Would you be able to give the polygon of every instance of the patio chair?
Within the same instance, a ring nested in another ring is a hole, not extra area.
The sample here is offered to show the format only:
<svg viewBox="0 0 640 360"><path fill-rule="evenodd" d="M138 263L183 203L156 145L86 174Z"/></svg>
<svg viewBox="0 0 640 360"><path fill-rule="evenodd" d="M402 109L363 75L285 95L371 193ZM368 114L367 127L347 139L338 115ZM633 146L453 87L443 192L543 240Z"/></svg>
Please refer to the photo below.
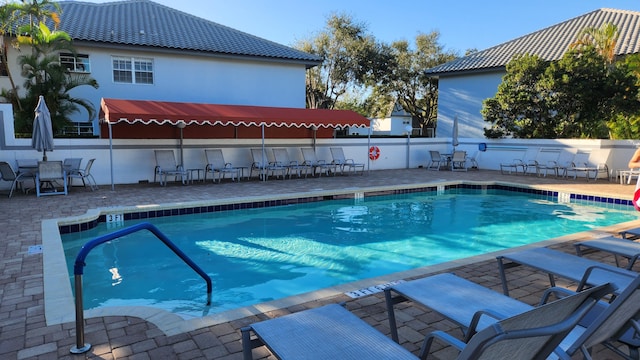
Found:
<svg viewBox="0 0 640 360"><path fill-rule="evenodd" d="M335 175L336 171L336 165L328 162L324 160L318 160L316 156L315 150L312 148L303 148L301 149L304 161L303 164L312 168L312 175L319 174L320 177L323 173L327 176L331 175Z"/></svg>
<svg viewBox="0 0 640 360"><path fill-rule="evenodd" d="M537 154L538 150L531 148L527 148L522 154L522 158L518 158L514 159L510 162L504 163L500 163L500 170L503 175L507 170L509 174L513 173L518 174L518 169L521 168L522 170L522 174L525 175L527 174L528 164L531 163ZM518 150L521 152L523 150Z"/></svg>
<svg viewBox="0 0 640 360"><path fill-rule="evenodd" d="M185 185L188 183L188 173L181 165L177 165L173 150L154 150L156 162L154 173L154 183L158 177L161 186L166 186L168 176L173 176L175 181L180 177L182 184Z"/></svg>
<svg viewBox="0 0 640 360"><path fill-rule="evenodd" d="M0 175L2 180L6 181L11 182L8 197L11 198L14 190L17 189L25 192L24 182L30 177L32 178L32 173L16 173L13 169L9 163L2 161L0 164Z"/></svg>
<svg viewBox="0 0 640 360"><path fill-rule="evenodd" d="M554 175L557 177L567 177L567 169L573 165L573 161L575 154L569 151L561 150L557 160L552 163L548 165L547 169L545 169L545 178L549 171L553 171Z"/></svg>
<svg viewBox="0 0 640 360"><path fill-rule="evenodd" d="M300 179L303 172L306 179L308 172L313 168L304 164L300 164L297 160L290 160L287 148L276 148L272 149L274 157L274 165L283 167L287 169L286 173L288 174L290 179L295 172Z"/></svg>
<svg viewBox="0 0 640 360"><path fill-rule="evenodd" d="M68 175L69 179L69 186L71 186L71 181L76 178L82 181L84 187L86 187L87 182L90 186L91 191L99 190L97 184L92 174L91 173L91 169L93 164L96 159L94 158L88 161L84 169L80 169Z"/></svg>
<svg viewBox="0 0 640 360"><path fill-rule="evenodd" d="M225 178L227 174L231 175L231 181L236 181L234 180L240 181L242 169L234 167L231 163L226 162L224 159L223 153L221 149L205 149L205 155L207 162L205 169L204 176L204 180L206 181L208 172L212 174L212 180L215 184L216 178L216 173L218 176L218 183L220 183L224 177Z"/></svg>
<svg viewBox="0 0 640 360"><path fill-rule="evenodd" d="M575 249L578 256L584 256L583 248L600 251L608 252L614 255L616 266L620 267L619 257L623 257L627 259L626 269L631 271L640 254L640 243L610 236L608 237L599 238L591 240L581 241L574 244Z"/></svg>
<svg viewBox="0 0 640 360"><path fill-rule="evenodd" d="M469 161L471 165L471 169L478 170L479 168L478 160L480 153L481 152L476 150L472 156L470 157L468 157L468 162Z"/></svg>
<svg viewBox="0 0 640 360"><path fill-rule="evenodd" d="M467 167L466 163L467 163L466 151L455 151L452 156L450 164L451 166L451 171L467 171Z"/></svg>
<svg viewBox="0 0 640 360"><path fill-rule="evenodd" d="M553 169L554 173L561 151L560 149L548 148L541 148L537 154L535 159L531 161L527 164L527 169L534 169L537 176L543 175L545 177L547 176L549 171Z"/></svg>
<svg viewBox="0 0 640 360"><path fill-rule="evenodd" d="M352 172L356 174L359 168L361 176L364 174L365 164L361 163L357 163L352 159L347 159L344 154L342 147L331 147L330 150L333 159L332 164L336 165L340 170L344 175L344 173L348 174Z"/></svg>
<svg viewBox="0 0 640 360"><path fill-rule="evenodd" d="M606 163L600 162L596 164L591 163L590 160L592 153L587 151L581 151L579 150L576 154L572 163L572 166L568 167L567 172L568 173L572 171L574 175L574 179L577 179L579 173L584 173L588 182L590 179L590 173L593 172L594 173L593 180L597 181L600 173L604 173L609 177L609 172L608 167Z"/></svg>
<svg viewBox="0 0 640 360"><path fill-rule="evenodd" d="M542 247L513 252L501 255L497 257L499 272L502 283L504 295L509 295L508 284L505 270L519 265L524 265L548 274L551 286L555 286L555 276L578 282L577 289L579 291L586 287L607 283L611 283L618 289L625 289L638 274L638 273L585 258Z"/></svg>
<svg viewBox="0 0 640 360"><path fill-rule="evenodd" d="M36 179L35 184L37 197L49 195L68 195L68 180L66 172L64 169L62 161L40 161L38 164L38 170L36 173ZM62 190L58 191L58 181L62 181Z"/></svg>
<svg viewBox="0 0 640 360"><path fill-rule="evenodd" d="M490 327L499 319L512 316L529 311L534 307L452 274L445 273L394 285L385 290L385 294L392 338L398 342L397 327L393 305L403 301L411 301L432 310L462 327L465 341L473 337L477 331ZM610 304L599 302L586 318L581 321L565 338L556 350L556 356L563 359L568 359L580 350L589 359L589 349L598 344L614 347L612 343L618 341L628 346L630 355L623 355L634 357L640 344L640 340L634 338L633 325L640 309L640 276L636 276L632 283L617 296ZM576 292L563 288L552 288L545 292L540 301L540 305L547 303L552 295L560 298L576 294ZM613 292L612 285L607 291Z"/></svg>
<svg viewBox="0 0 640 360"><path fill-rule="evenodd" d="M63 166L65 171L66 171L68 178L68 183L71 188L73 178L72 180L71 174L76 175L79 173L81 165L82 159L83 158L65 158L63 161Z"/></svg>
<svg viewBox="0 0 640 360"><path fill-rule="evenodd" d="M431 150L429 151L430 157L430 161L428 165L427 166L427 170L434 170L439 171L442 166L446 161L446 159L441 155L439 151Z"/></svg>
<svg viewBox="0 0 640 360"><path fill-rule="evenodd" d="M317 308L303 311L256 323L242 329L243 356L245 360L252 359L252 347L261 343L266 345L277 359L416 359L414 355L336 303ZM456 342L461 351L457 359L542 359L551 354L564 337L610 288L607 284L559 300L499 321L493 326L487 327L471 337L467 344ZM434 337L442 338L439 333L433 333L426 337L420 355L421 360L426 358ZM256 342L251 341L251 331L257 335Z"/></svg>
<svg viewBox="0 0 640 360"><path fill-rule="evenodd" d="M255 170L258 174L259 178L263 180L267 180L270 175L276 176L276 178L280 176L284 179L286 174L287 168L276 164L268 159L267 151L260 148L261 149L251 149L251 153L253 161L250 173L252 177Z"/></svg>

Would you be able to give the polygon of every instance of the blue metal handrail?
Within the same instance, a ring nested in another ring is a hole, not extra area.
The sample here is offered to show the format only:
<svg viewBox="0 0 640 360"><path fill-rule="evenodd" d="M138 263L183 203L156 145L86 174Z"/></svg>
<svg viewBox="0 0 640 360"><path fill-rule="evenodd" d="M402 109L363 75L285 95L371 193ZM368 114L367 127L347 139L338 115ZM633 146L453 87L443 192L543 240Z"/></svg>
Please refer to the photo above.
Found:
<svg viewBox="0 0 640 360"><path fill-rule="evenodd" d="M207 305L211 304L212 282L209 276L156 227L149 223L140 223L102 236L85 243L76 257L74 265L75 288L76 334L76 346L72 347L70 351L75 354L84 353L90 349L92 345L84 343L84 327L82 291L82 278L84 266L86 265L85 260L90 251L100 244L122 237L141 230L147 230L152 233L159 239L205 280L207 287Z"/></svg>

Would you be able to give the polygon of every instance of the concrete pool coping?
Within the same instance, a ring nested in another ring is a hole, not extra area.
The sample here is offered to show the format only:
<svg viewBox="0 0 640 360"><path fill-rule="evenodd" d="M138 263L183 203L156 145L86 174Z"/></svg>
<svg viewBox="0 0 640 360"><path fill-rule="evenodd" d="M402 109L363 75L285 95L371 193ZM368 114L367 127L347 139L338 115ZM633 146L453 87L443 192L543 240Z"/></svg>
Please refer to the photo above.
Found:
<svg viewBox="0 0 640 360"><path fill-rule="evenodd" d="M330 190L314 189L310 191L285 194L275 197L271 195L228 198L216 200L182 202L137 206L107 207L88 210L84 215L42 221L45 317L48 325L66 323L75 321L75 306L59 231L59 227L64 225L92 221L102 215L150 210L164 210L191 207L264 201L279 199L288 199L345 195L357 193L382 193L399 189L417 189L441 186L465 184L483 186L499 185L518 188L525 188L558 192L545 186L495 181L438 180L429 182L406 185L355 187L339 190ZM140 306L122 306L85 310L85 318L128 315L138 317L154 324L167 335L173 335L280 309L311 301L330 297L392 281L421 276L481 261L492 259L502 253L530 247L546 246L573 240L600 237L627 228L640 226L639 220L568 235L533 244L406 271L358 281L242 308L226 311L197 318L185 319L178 315L159 309Z"/></svg>

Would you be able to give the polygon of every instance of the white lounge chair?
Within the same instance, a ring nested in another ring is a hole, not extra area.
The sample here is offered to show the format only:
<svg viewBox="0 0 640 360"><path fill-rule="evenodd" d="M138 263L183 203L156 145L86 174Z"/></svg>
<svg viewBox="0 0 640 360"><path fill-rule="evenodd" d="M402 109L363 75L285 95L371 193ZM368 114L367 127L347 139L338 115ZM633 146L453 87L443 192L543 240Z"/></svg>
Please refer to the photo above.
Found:
<svg viewBox="0 0 640 360"><path fill-rule="evenodd" d="M289 157L288 150L285 148L275 148L271 151L273 151L274 157L274 165L279 167L283 167L287 169L287 173L290 179L294 172L300 178L304 172L305 179L312 167L302 163L302 164L295 160L291 160Z"/></svg>
<svg viewBox="0 0 640 360"><path fill-rule="evenodd" d="M430 161L428 165L427 166L427 170L434 170L439 171L443 164L444 163L446 163L446 159L441 155L439 151L434 150L430 150L429 152L430 156Z"/></svg>
<svg viewBox="0 0 640 360"><path fill-rule="evenodd" d="M274 176L278 177L281 176L284 180L287 170L287 168L276 164L268 159L267 150L265 149L251 149L251 153L253 161L251 168L250 176L253 176L254 171L257 172L259 177L263 180L267 180L269 176Z"/></svg>
<svg viewBox="0 0 640 360"><path fill-rule="evenodd" d="M357 163L352 159L347 159L344 154L343 149L339 147L331 147L330 150L333 159L332 162L335 165L341 170L341 173L346 174L353 172L354 174L360 171L360 174L364 174L365 164L361 163Z"/></svg>
<svg viewBox="0 0 640 360"><path fill-rule="evenodd" d="M576 179L580 173L584 173L588 182L591 178L590 173L593 172L593 180L596 181L601 173L605 173L608 178L609 172L607 164L603 162L598 162L596 163L591 161L592 153L588 151L578 151L575 156L572 166L567 169L567 173L573 172L574 176L574 179Z"/></svg>
<svg viewBox="0 0 640 360"><path fill-rule="evenodd" d="M453 154L450 162L451 166L451 171L467 171L467 162L466 151L455 151Z"/></svg>
<svg viewBox="0 0 640 360"><path fill-rule="evenodd" d="M316 154L313 148L303 148L301 149L304 161L303 164L309 166L313 168L312 174L315 175L316 173L320 175L320 177L323 172L327 176L331 175L335 175L337 165L331 163L324 160L317 159Z"/></svg>
<svg viewBox="0 0 640 360"><path fill-rule="evenodd" d="M522 158L516 158L509 162L504 163L500 163L500 169L502 174L505 174L505 172L518 174L518 168L522 169L522 174L525 175L528 169L528 164L532 162L535 158L539 150L536 148L527 148L523 153L521 149L518 151L522 154Z"/></svg>
<svg viewBox="0 0 640 360"><path fill-rule="evenodd" d="M158 177L161 186L166 186L168 176L174 176L174 181L180 178L183 185L187 185L189 178L188 172L181 166L177 164L175 158L173 150L154 150L156 162L154 173L154 182L156 182L156 177Z"/></svg>
<svg viewBox="0 0 640 360"><path fill-rule="evenodd" d="M221 149L205 149L205 155L207 162L205 169L204 178L205 182L206 180L208 172L212 174L212 181L215 182L216 180L216 175L218 175L218 182L225 178L227 174L231 176L232 181L240 181L242 169L234 167L231 163L226 162L224 159L223 153Z"/></svg>

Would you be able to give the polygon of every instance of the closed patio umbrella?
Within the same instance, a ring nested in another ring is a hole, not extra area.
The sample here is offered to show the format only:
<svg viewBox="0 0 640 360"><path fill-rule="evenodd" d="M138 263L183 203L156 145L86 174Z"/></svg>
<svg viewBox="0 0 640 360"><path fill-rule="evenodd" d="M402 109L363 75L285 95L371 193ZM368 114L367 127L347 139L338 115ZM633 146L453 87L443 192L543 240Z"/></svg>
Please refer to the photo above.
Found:
<svg viewBox="0 0 640 360"><path fill-rule="evenodd" d="M32 142L32 147L38 151L43 151L43 161L47 161L46 151L53 151L54 147L52 126L50 113L43 96L41 94L35 111L35 116L33 125Z"/></svg>
<svg viewBox="0 0 640 360"><path fill-rule="evenodd" d="M455 148L459 145L458 136L458 119L457 114L454 118L452 130L452 142L453 152L455 152Z"/></svg>

